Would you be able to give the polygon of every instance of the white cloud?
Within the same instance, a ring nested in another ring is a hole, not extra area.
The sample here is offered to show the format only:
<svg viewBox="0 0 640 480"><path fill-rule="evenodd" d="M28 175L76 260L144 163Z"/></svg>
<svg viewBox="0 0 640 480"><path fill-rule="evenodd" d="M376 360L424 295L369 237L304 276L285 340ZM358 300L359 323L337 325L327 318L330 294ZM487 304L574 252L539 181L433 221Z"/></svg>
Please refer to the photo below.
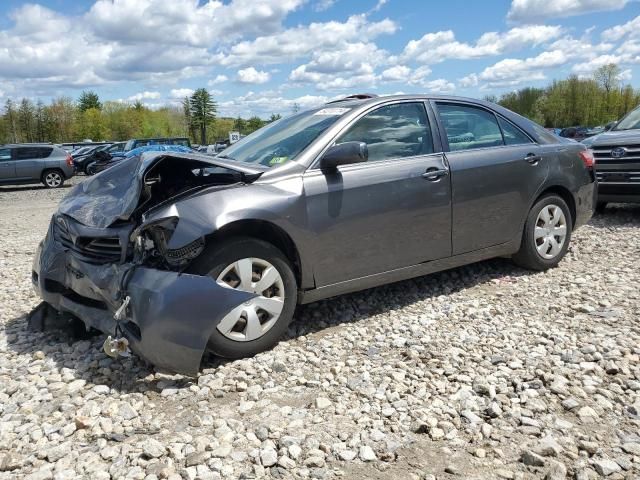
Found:
<svg viewBox="0 0 640 480"><path fill-rule="evenodd" d="M429 92L434 93L452 93L455 89L455 84L445 79L438 79L423 83L423 85Z"/></svg>
<svg viewBox="0 0 640 480"><path fill-rule="evenodd" d="M429 64L438 63L448 59L468 59L499 55L503 53L527 47L539 45L559 37L564 29L558 26L531 25L522 27L517 27L505 32L488 32L484 34L473 44L458 42L453 31L441 31L433 33L428 33L418 40L411 40L406 46L403 53L403 58L410 59Z"/></svg>
<svg viewBox="0 0 640 480"><path fill-rule="evenodd" d="M332 7L334 4L336 0L317 0L313 7L314 11L320 12L325 11Z"/></svg>
<svg viewBox="0 0 640 480"><path fill-rule="evenodd" d="M561 66L568 62L568 59L564 52L559 50L544 52L534 57L523 59L505 59L500 61L493 65L486 68L479 74L472 74L462 78L459 82L462 87L474 87L484 81L484 88L515 86L525 82L539 81L545 79L544 70L550 68Z"/></svg>
<svg viewBox="0 0 640 480"><path fill-rule="evenodd" d="M640 16L637 17L624 24L615 26L605 30L602 33L602 38L606 41L618 41L627 36L634 38L640 38Z"/></svg>
<svg viewBox="0 0 640 480"><path fill-rule="evenodd" d="M209 86L217 85L225 82L228 81L228 77L226 75L220 74L215 77L215 78L210 80L207 82Z"/></svg>
<svg viewBox="0 0 640 480"><path fill-rule="evenodd" d="M127 100L132 102L153 99L159 99L161 96L160 92L154 91L142 91L144 92L140 92L128 97Z"/></svg>
<svg viewBox="0 0 640 480"><path fill-rule="evenodd" d="M334 21L322 23L314 23L285 30L274 35L262 36L250 41L241 41L229 49L227 53L219 56L218 60L222 65L231 66L284 63L322 51L332 51L338 46L350 42L365 42L384 34L394 33L397 29L396 24L390 20L386 19L379 22L369 22L365 15L353 15L345 23Z"/></svg>
<svg viewBox="0 0 640 480"><path fill-rule="evenodd" d="M412 69L404 65L397 65L387 69L382 72L381 77L382 81L395 82L408 82Z"/></svg>
<svg viewBox="0 0 640 480"><path fill-rule="evenodd" d="M507 17L510 20L526 23L538 21L542 19L566 17L601 11L616 10L623 8L631 0L513 0L509 11Z"/></svg>
<svg viewBox="0 0 640 480"><path fill-rule="evenodd" d="M293 98L283 98L280 93L275 91L268 91L259 93L251 92L228 101L219 102L218 115L234 117L240 115L247 117L248 116L257 115L263 118L267 117L273 113L278 113L286 116L292 113L293 106L296 105L303 110L321 105L334 98L326 96L306 95Z"/></svg>
<svg viewBox="0 0 640 480"><path fill-rule="evenodd" d="M172 89L169 94L169 97L172 99L182 100L185 97L191 96L194 92L194 90L189 88L180 88L178 89Z"/></svg>
<svg viewBox="0 0 640 480"><path fill-rule="evenodd" d="M164 44L185 45L209 48L222 40L228 41L246 34L270 33L279 30L283 19L302 4L304 0L233 0L225 4L217 0L202 1L194 0L98 0L91 8L87 15L87 19L98 36L104 39L123 43L156 42Z"/></svg>
<svg viewBox="0 0 640 480"><path fill-rule="evenodd" d="M237 72L237 81L241 83L250 84L263 84L269 81L270 75L268 72L256 70L254 67L247 67L249 68L242 69Z"/></svg>

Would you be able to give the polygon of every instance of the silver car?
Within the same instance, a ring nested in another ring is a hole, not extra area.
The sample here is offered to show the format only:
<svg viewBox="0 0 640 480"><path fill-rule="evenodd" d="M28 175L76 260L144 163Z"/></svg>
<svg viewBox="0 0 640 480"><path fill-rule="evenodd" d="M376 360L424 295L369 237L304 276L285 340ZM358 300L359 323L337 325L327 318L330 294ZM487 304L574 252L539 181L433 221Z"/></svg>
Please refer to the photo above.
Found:
<svg viewBox="0 0 640 480"><path fill-rule="evenodd" d="M44 144L8 144L0 146L0 185L13 184L25 184L42 183L48 188L58 188L63 186L65 180L71 178L74 174L73 160L70 154L61 148L54 145Z"/></svg>

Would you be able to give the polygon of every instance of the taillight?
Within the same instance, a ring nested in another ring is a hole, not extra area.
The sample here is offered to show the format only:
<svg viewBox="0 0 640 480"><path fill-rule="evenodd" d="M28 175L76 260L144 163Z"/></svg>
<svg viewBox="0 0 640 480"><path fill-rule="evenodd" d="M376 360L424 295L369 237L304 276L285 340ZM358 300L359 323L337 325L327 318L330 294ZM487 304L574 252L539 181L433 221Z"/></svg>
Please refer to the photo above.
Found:
<svg viewBox="0 0 640 480"><path fill-rule="evenodd" d="M66 156L66 164L71 167L75 164L73 164L73 159L69 153L67 153Z"/></svg>
<svg viewBox="0 0 640 480"><path fill-rule="evenodd" d="M587 149L579 152L579 155L584 164L587 169L591 169L595 168L596 160L591 149Z"/></svg>

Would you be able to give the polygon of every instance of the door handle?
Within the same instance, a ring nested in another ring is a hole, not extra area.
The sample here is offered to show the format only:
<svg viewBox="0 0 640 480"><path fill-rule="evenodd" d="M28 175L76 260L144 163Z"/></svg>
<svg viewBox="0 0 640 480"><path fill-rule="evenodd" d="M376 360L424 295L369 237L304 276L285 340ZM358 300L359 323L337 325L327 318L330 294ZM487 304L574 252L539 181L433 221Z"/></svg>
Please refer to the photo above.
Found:
<svg viewBox="0 0 640 480"><path fill-rule="evenodd" d="M539 155L533 154L534 153L530 153L525 156L524 160L533 165L537 165L542 159L543 158Z"/></svg>
<svg viewBox="0 0 640 480"><path fill-rule="evenodd" d="M431 168L426 171L426 172L422 174L422 177L430 181L436 181L440 179L440 178L448 175L450 170L446 169L441 169Z"/></svg>

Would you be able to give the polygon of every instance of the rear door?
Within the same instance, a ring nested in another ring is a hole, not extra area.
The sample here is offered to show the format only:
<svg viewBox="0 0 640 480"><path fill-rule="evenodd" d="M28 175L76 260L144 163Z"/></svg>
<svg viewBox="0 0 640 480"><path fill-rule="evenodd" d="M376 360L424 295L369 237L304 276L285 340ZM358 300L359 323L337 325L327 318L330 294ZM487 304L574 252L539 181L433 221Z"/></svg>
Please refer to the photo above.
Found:
<svg viewBox="0 0 640 480"><path fill-rule="evenodd" d="M29 146L27 147L20 147L16 148L16 178L20 180L39 180L45 167L47 157L53 152L53 147ZM55 165L56 169L59 165Z"/></svg>
<svg viewBox="0 0 640 480"><path fill-rule="evenodd" d="M0 147L0 181L5 181L15 179L15 162L12 158L12 149L8 147Z"/></svg>
<svg viewBox="0 0 640 480"><path fill-rule="evenodd" d="M313 167L303 175L309 228L312 232L314 276L318 287L358 278L449 256L451 252L451 195L447 165L439 143L435 147L427 111L423 102L413 101L395 103L374 108L356 120L339 135L335 143L358 141L368 143L369 162L341 166L334 172L325 172Z"/></svg>
<svg viewBox="0 0 640 480"><path fill-rule="evenodd" d="M520 233L531 202L548 174L550 157L548 150L540 146L514 124L490 110L472 103L438 101L433 103L438 115L451 172L452 194L452 234L453 254L457 255L505 243L515 238Z"/></svg>

